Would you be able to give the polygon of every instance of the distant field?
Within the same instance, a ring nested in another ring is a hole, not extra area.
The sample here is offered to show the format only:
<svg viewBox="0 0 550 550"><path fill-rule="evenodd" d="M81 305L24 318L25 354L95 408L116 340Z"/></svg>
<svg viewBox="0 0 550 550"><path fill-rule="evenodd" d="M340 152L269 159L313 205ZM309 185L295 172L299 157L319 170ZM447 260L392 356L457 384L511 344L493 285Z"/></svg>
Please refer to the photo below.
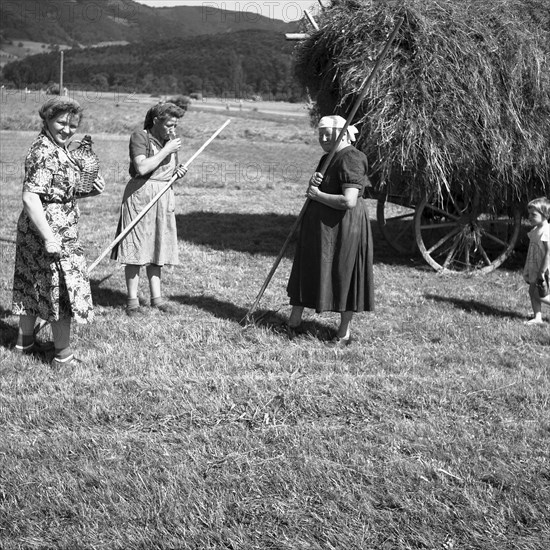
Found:
<svg viewBox="0 0 550 550"><path fill-rule="evenodd" d="M34 55L42 53L48 53L52 51L50 44L40 42L24 40L18 40L16 39L9 42L2 41L0 48L0 69L7 63L21 59L29 55ZM69 46L61 45L58 48L63 49L69 48Z"/></svg>
<svg viewBox="0 0 550 550"><path fill-rule="evenodd" d="M550 326L525 327L531 306L521 277L522 251L494 273L483 277L438 275L415 254L399 256L386 245L374 223L376 312L357 316L353 324L354 343L342 351L326 345L335 332L337 313L305 314L306 335L290 341L278 326L290 313L286 289L293 251L292 242L261 301L254 322L242 322L304 202L305 185L321 153L306 117L248 111L234 116L224 110L191 109L180 124L184 161L229 117L233 121L192 166L184 181L175 187L180 265L163 270L164 289L176 312L167 316L149 308L147 282L141 280L140 297L147 313L138 320L124 314L126 293L122 268L106 259L90 274L97 319L90 325L73 327L73 347L85 365L55 371L41 358L18 356L14 351L18 318L10 313L15 225L20 211L24 156L38 129L38 97L14 94L2 96L0 167L0 277L0 548L7 550L421 550L547 550L550 546L550 458L549 454ZM90 132L108 185L103 196L81 201L81 235L88 259L92 262L113 238L128 168L128 137L155 98L83 97L87 115L78 137ZM374 219L376 203L368 201L369 212Z"/></svg>

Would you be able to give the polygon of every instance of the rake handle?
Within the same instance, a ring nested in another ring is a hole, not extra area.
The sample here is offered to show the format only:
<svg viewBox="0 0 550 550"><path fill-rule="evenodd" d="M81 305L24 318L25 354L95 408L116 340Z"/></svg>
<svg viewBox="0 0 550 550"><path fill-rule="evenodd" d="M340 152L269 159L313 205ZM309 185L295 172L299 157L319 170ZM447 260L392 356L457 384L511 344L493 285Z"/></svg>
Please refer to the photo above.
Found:
<svg viewBox="0 0 550 550"><path fill-rule="evenodd" d="M153 198L122 232L116 237L100 255L90 266L88 269L88 275L101 261L121 240L125 238L128 234L147 213L154 205L170 188L174 182L178 177L176 173L159 192ZM188 167L216 137L231 121L229 118L193 155L183 166L187 171Z"/></svg>

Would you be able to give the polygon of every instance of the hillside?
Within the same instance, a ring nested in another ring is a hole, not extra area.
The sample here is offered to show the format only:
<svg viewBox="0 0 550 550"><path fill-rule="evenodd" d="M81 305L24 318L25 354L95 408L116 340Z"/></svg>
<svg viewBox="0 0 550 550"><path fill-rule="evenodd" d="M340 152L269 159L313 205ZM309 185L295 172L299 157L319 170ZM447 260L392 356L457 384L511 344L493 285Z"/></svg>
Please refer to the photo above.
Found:
<svg viewBox="0 0 550 550"><path fill-rule="evenodd" d="M49 0L45 3L34 0L19 0L15 2L2 2L0 23L0 37L3 42L27 40L49 44L64 44L72 46L88 46L103 42L133 42L188 37L207 34L216 34L246 30L268 30L284 33L296 28L296 24L257 15L251 16L241 13L211 8L209 5L192 7L153 8L130 0Z"/></svg>
<svg viewBox="0 0 550 550"><path fill-rule="evenodd" d="M295 82L292 69L292 57L294 46L285 40L284 35L276 31L250 30L236 32L116 46L66 50L64 58L64 76L66 85L72 89L82 88L101 91L110 90L150 93L173 94L189 94L197 91L207 96L221 96L231 98L248 98L261 94L265 99L294 101L303 99L303 88ZM23 60L10 63L4 68L3 77L6 82L17 87L43 88L57 81L59 73L59 55L55 53L47 53L27 57Z"/></svg>
<svg viewBox="0 0 550 550"><path fill-rule="evenodd" d="M259 15L212 8L211 4L188 6L154 8L129 0L49 0L43 3L36 0L3 1L0 7L0 68L8 63L32 55L76 47L80 48L186 38L202 35L213 35L250 30L262 30L280 33L295 32L298 27L298 23L288 23Z"/></svg>

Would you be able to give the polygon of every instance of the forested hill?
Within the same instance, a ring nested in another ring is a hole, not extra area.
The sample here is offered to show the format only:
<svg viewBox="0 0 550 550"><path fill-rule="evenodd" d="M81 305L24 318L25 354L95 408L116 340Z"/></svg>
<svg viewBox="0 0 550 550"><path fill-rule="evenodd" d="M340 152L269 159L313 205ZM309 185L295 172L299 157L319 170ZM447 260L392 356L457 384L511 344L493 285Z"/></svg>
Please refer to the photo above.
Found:
<svg viewBox="0 0 550 550"><path fill-rule="evenodd" d="M118 46L66 50L64 57L64 76L67 87L103 90L133 91L145 93L184 94L200 92L204 95L244 98L256 95L275 100L300 100L303 96L303 90L293 79L292 56L293 44L286 41L282 32L255 30L212 35L208 35ZM56 82L59 74L59 53L54 52L27 57L23 60L8 64L4 69L4 79L18 87L43 87Z"/></svg>
<svg viewBox="0 0 550 550"><path fill-rule="evenodd" d="M53 44L73 46L88 46L104 42L119 42L150 41L159 39L186 38L198 35L227 33L250 29L275 31L280 33L291 32L297 27L297 23L288 23L269 17L269 12L236 12L214 8L215 2L198 2L196 7L184 6L165 8L154 8L129 0L2 0L0 7L0 37L2 42L24 40Z"/></svg>

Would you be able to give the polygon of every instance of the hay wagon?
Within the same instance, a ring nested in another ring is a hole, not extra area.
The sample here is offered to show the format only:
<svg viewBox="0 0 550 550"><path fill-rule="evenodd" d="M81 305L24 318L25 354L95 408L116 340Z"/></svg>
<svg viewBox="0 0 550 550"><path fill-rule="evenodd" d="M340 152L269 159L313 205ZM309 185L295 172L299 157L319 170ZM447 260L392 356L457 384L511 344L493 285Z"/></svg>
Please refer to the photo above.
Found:
<svg viewBox="0 0 550 550"><path fill-rule="evenodd" d="M319 13L319 24L296 47L295 75L313 99L312 120L331 113L346 117L358 94L358 85L371 70L397 18L404 20L389 52L367 92L361 96L361 106L353 123L360 128L356 146L367 155L374 189L369 196L377 201L377 221L382 235L397 253L410 254L418 250L429 265L437 270L492 272L510 256L518 239L521 223L521 209L530 199L550 194L550 11L547 0L334 0Z"/></svg>
<svg viewBox="0 0 550 550"><path fill-rule="evenodd" d="M463 271L471 271L479 273L488 273L496 269L510 256L517 242L521 226L521 210L517 205L513 205L506 211L498 213L491 213L482 208L479 196L466 197L446 193L441 196L425 195L417 201L411 199L405 186L394 185L390 184L377 192L370 188L368 198L376 200L376 219L380 231L386 241L396 253L404 255L414 254L418 251L429 265L436 270Z"/></svg>

